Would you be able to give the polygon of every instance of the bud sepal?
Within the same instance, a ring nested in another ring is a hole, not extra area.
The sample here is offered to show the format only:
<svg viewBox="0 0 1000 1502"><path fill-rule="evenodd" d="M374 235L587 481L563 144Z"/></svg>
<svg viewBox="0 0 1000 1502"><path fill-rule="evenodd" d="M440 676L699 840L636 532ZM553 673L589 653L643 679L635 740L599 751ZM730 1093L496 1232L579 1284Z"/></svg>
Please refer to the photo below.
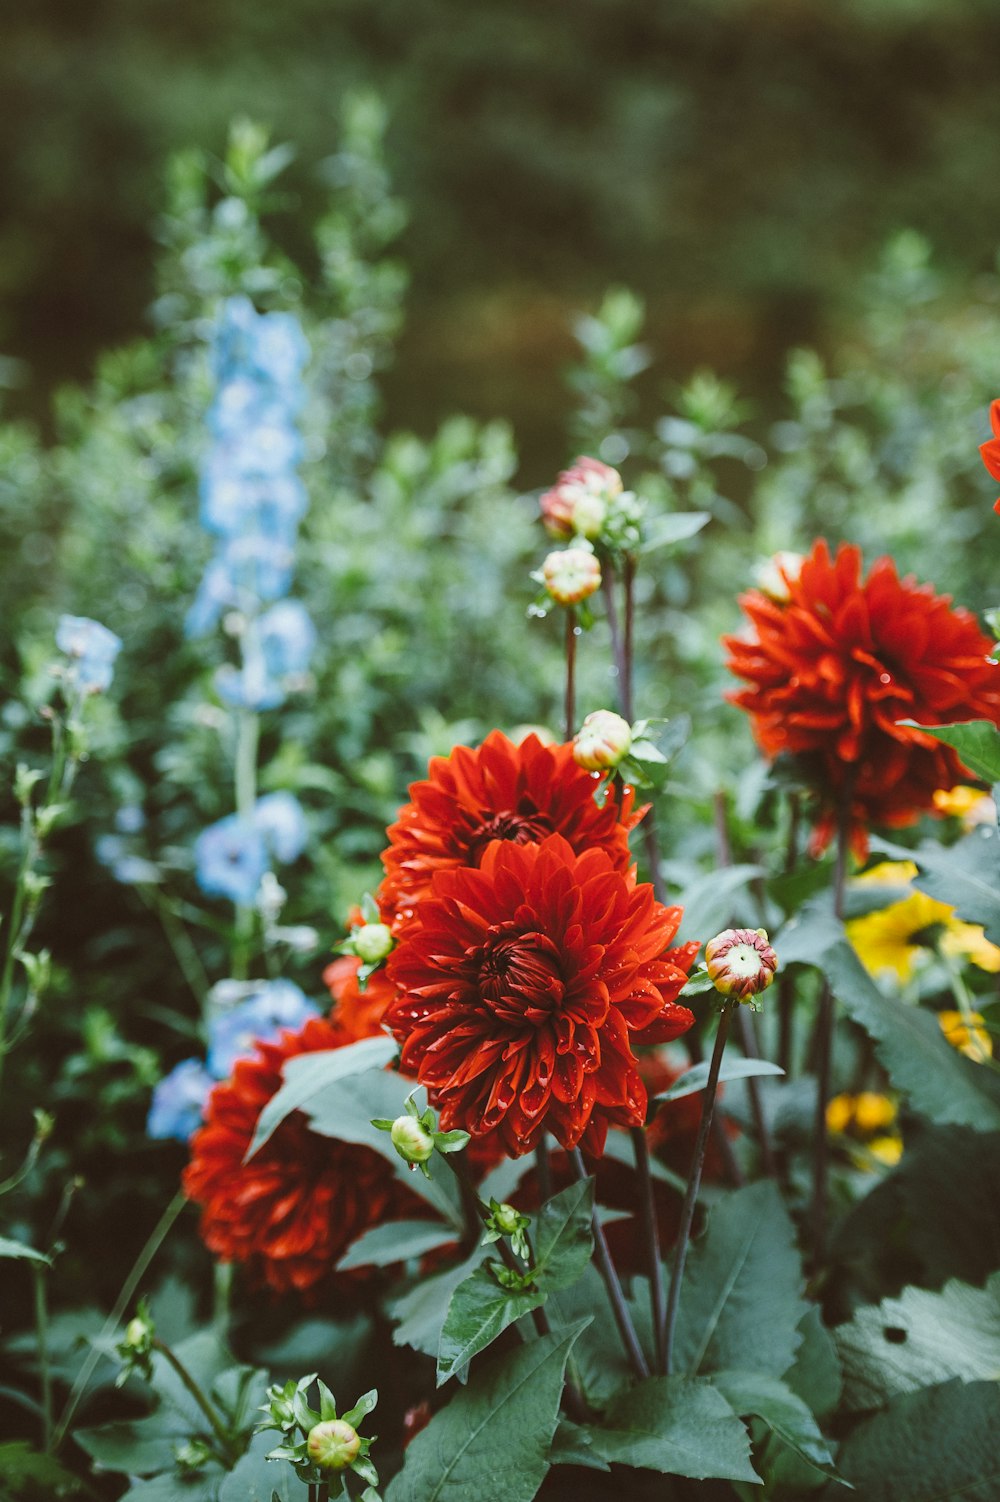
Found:
<svg viewBox="0 0 1000 1502"><path fill-rule="evenodd" d="M388 1131L397 1154L413 1169L418 1168L428 1180L432 1176L427 1165L435 1150L445 1154L462 1150L470 1139L470 1134L462 1130L438 1131L435 1115L429 1106L421 1111L410 1094L404 1104L404 1113L394 1119L382 1118L372 1119L371 1124L380 1130Z"/></svg>
<svg viewBox="0 0 1000 1502"><path fill-rule="evenodd" d="M526 1262L530 1259L530 1249L526 1234L531 1218L518 1211L516 1207L506 1202L499 1202L491 1196L489 1203L489 1215L484 1220L485 1229L479 1245L483 1246L495 1243L503 1237L509 1237L512 1249L516 1255Z"/></svg>

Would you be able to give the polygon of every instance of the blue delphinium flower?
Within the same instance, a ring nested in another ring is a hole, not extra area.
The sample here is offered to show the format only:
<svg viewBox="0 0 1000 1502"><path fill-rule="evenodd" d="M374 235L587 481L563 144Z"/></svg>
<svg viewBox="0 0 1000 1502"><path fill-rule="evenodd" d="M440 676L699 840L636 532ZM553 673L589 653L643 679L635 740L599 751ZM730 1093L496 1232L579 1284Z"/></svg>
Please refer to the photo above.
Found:
<svg viewBox="0 0 1000 1502"><path fill-rule="evenodd" d="M181 1062L155 1087L146 1125L147 1134L153 1139L186 1142L201 1123L206 1102L215 1080L202 1061L194 1057Z"/></svg>
<svg viewBox="0 0 1000 1502"><path fill-rule="evenodd" d="M63 614L59 619L56 632L56 644L59 650L73 660L73 672L80 687L90 692L105 692L111 684L114 664L122 646L121 638L100 623L88 618Z"/></svg>
<svg viewBox="0 0 1000 1502"><path fill-rule="evenodd" d="M278 791L258 799L254 812L254 824L262 836L268 849L276 860L285 864L295 861L305 848L308 834L305 818L301 805L294 795L286 791Z"/></svg>
<svg viewBox="0 0 1000 1502"><path fill-rule="evenodd" d="M237 1059L252 1054L257 1041L270 1042L276 1040L282 1029L298 1029L311 1017L318 1015L318 1009L294 983L286 980L262 981L258 991L242 1003L220 1014L210 1023L209 1036L208 1070L216 1079L225 1079L231 1074Z"/></svg>
<svg viewBox="0 0 1000 1502"><path fill-rule="evenodd" d="M263 876L268 869L268 851L264 836L255 820L244 820L234 813L218 821L201 832L195 844L196 880L205 894L226 897L241 906L250 906L254 902Z"/></svg>
<svg viewBox="0 0 1000 1502"><path fill-rule="evenodd" d="M298 600L281 600L265 612L245 633L243 643L243 665L241 669L227 664L218 670L215 681L220 698L231 706L259 710L278 707L284 700L287 689L306 673L316 641L316 630L306 610Z"/></svg>

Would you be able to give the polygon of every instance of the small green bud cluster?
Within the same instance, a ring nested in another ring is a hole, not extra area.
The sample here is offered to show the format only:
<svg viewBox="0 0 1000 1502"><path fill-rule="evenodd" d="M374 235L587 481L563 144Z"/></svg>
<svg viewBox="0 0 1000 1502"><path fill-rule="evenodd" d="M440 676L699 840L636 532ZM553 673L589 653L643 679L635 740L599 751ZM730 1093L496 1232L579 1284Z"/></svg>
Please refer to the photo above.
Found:
<svg viewBox="0 0 1000 1502"><path fill-rule="evenodd" d="M382 965L395 947L395 940L390 927L382 921L376 899L369 893L365 893L360 904L362 922L352 925L349 935L335 948L334 953L356 956L361 962L357 975L358 989L363 992L372 973Z"/></svg>
<svg viewBox="0 0 1000 1502"><path fill-rule="evenodd" d="M527 1261L531 1255L526 1233L531 1221L529 1217L519 1212L516 1207L506 1202L500 1202L491 1197L489 1204L489 1216L484 1220L485 1228L480 1244L485 1246L497 1242L503 1237L509 1237L512 1249L522 1260Z"/></svg>
<svg viewBox="0 0 1000 1502"><path fill-rule="evenodd" d="M303 1483L313 1486L327 1481L331 1472L352 1471L368 1483L360 1502L378 1502L378 1475L368 1453L377 1436L362 1438L357 1427L376 1406L379 1394L374 1389L362 1396L350 1410L338 1416L334 1395L315 1373L297 1380L291 1379L284 1386L272 1385L268 1390L267 1401L260 1410L267 1416L257 1427L256 1432L279 1430L283 1441L268 1454L268 1459L284 1459L290 1463ZM319 1410L311 1408L306 1395L313 1382L318 1384Z"/></svg>
<svg viewBox="0 0 1000 1502"><path fill-rule="evenodd" d="M439 1132L433 1111L428 1107L422 1111L417 1107L412 1092L405 1102L404 1113L394 1119L382 1118L373 1119L371 1124L380 1130L388 1131L397 1154L413 1169L419 1168L426 1178L432 1177L427 1165L435 1150L448 1153L462 1150L469 1140L469 1133L458 1130Z"/></svg>

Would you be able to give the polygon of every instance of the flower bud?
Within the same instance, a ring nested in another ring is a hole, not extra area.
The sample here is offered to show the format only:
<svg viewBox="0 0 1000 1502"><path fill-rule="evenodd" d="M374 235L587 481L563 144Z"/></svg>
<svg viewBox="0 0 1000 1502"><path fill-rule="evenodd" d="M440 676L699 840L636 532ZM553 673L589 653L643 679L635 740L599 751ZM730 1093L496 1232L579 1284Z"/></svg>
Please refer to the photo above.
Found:
<svg viewBox="0 0 1000 1502"><path fill-rule="evenodd" d="M307 1449L310 1459L320 1468L326 1470L343 1470L350 1466L359 1455L361 1448L361 1440L356 1430L342 1419L323 1421L313 1427L307 1438Z"/></svg>
<svg viewBox="0 0 1000 1502"><path fill-rule="evenodd" d="M600 564L595 554L584 548L571 548L549 554L543 564L542 573L547 592L556 603L566 606L574 605L586 599L598 589L601 583L601 571Z"/></svg>
<svg viewBox="0 0 1000 1502"><path fill-rule="evenodd" d="M555 485L539 498L544 526L552 537L569 540L574 534L590 538L598 537L606 518L609 504L623 489L621 478L617 471L602 462L589 457L581 457L567 470L561 473Z"/></svg>
<svg viewBox="0 0 1000 1502"><path fill-rule="evenodd" d="M503 1202L493 1213L493 1223L502 1235L509 1236L514 1234L522 1225L525 1219L513 1205Z"/></svg>
<svg viewBox="0 0 1000 1502"><path fill-rule="evenodd" d="M432 1156L434 1149L433 1136L412 1116L403 1114L393 1122L390 1133L392 1142L397 1152L403 1160L413 1165L426 1163Z"/></svg>
<svg viewBox="0 0 1000 1502"><path fill-rule="evenodd" d="M387 956L393 948L393 937L390 927L383 923L364 923L353 935L352 941L355 953L366 966L376 964Z"/></svg>
<svg viewBox="0 0 1000 1502"><path fill-rule="evenodd" d="M631 728L623 717L611 711L600 710L587 715L573 742L573 758L578 765L590 771L601 771L613 768L628 754L631 744Z"/></svg>
<svg viewBox="0 0 1000 1502"><path fill-rule="evenodd" d="M708 974L716 989L724 996L742 1001L749 1000L770 985L778 966L777 955L768 942L766 931L762 929L727 929L714 938L706 945L705 963Z"/></svg>

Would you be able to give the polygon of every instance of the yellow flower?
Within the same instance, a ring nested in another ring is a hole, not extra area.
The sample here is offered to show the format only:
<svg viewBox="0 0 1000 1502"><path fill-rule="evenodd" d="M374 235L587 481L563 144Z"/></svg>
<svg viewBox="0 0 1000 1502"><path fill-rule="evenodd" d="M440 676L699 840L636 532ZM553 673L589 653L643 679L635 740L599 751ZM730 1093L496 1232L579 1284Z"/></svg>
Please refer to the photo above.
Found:
<svg viewBox="0 0 1000 1502"><path fill-rule="evenodd" d="M895 1166L900 1160L903 1150L903 1142L899 1136L882 1136L871 1141L867 1144L868 1152L881 1163L890 1167Z"/></svg>
<svg viewBox="0 0 1000 1502"><path fill-rule="evenodd" d="M852 1129L864 1135L889 1128L895 1120L897 1112L896 1104L888 1097L872 1092L862 1092L858 1094L841 1094L832 1098L827 1105L826 1118L828 1130L837 1134L843 1134Z"/></svg>
<svg viewBox="0 0 1000 1502"><path fill-rule="evenodd" d="M910 980L928 947L924 937L928 929L938 928L940 948L944 954L968 961L987 971L1000 973L1000 948L987 940L981 927L962 922L954 916L954 907L915 890L910 895L881 909L846 923L847 936L865 967L874 976L893 975L902 985ZM858 878L858 883L868 885L899 885L908 883L918 874L913 862L885 862Z"/></svg>
<svg viewBox="0 0 1000 1502"><path fill-rule="evenodd" d="M992 796L980 789L964 785L959 785L949 790L937 789L933 796L934 807L943 814L960 818L964 828L968 830L977 825L992 823L995 813Z"/></svg>
<svg viewBox="0 0 1000 1502"><path fill-rule="evenodd" d="M984 1025L984 1018L977 1012L972 1012L967 1019L962 1013L956 1010L944 1010L937 1014L939 1024L948 1043L971 1059L981 1062L992 1056L991 1037Z"/></svg>

